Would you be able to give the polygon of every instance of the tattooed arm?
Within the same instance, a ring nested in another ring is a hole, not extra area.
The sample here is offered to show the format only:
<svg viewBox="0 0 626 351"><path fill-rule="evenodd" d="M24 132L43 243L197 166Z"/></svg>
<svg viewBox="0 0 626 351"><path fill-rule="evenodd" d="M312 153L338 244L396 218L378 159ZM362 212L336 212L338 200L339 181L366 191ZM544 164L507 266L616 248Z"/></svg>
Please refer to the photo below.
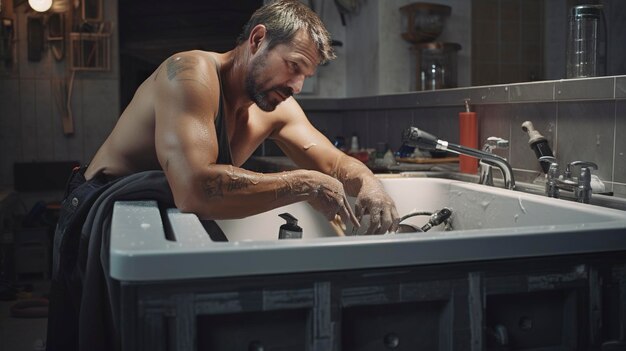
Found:
<svg viewBox="0 0 626 351"><path fill-rule="evenodd" d="M352 220L351 213L347 208L348 204L341 183L335 179L319 172L304 170L264 174L249 171L228 165L218 165L214 164L206 168L205 176L198 179L200 191L193 191L184 195L184 199L176 205L184 212L193 212L203 218L220 219L240 218L260 213L282 206L301 201L308 201L327 218L331 221L337 213L346 221Z"/></svg>
<svg viewBox="0 0 626 351"><path fill-rule="evenodd" d="M385 191L381 183L365 165L356 159L345 154L333 146L330 141L310 124L304 113L295 100L289 99L279 105L282 114L286 116L283 127L276 131L272 137L285 153L301 167L318 170L332 176L341 181L348 195L356 197L355 208L355 214L360 222L364 215L369 215L369 223L361 223L368 226L367 234L381 234L388 231L396 232L399 218L394 202Z"/></svg>
<svg viewBox="0 0 626 351"><path fill-rule="evenodd" d="M240 218L299 201L308 201L331 220L337 213L346 220L350 220L342 184L335 179L319 172L304 170L271 174L255 173L231 166L215 164L219 150L214 122L219 104L219 87L215 67L209 65L192 54L186 53L168 59L157 75L155 82L158 86L155 109L156 119L155 131L157 155L172 190L177 207L185 212L193 212L203 218L221 219Z"/></svg>

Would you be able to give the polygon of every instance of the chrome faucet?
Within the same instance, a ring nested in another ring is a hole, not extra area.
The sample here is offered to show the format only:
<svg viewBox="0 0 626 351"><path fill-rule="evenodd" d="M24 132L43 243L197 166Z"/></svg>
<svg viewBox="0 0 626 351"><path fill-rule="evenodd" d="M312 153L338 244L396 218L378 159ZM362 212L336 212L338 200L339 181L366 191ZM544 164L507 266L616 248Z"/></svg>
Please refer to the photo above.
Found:
<svg viewBox="0 0 626 351"><path fill-rule="evenodd" d="M547 175L546 188L546 193L547 197L560 198L560 190L564 190L572 192L577 201L583 203L589 203L592 195L591 178L591 169L599 169L596 163L585 161L575 161L568 163L562 177L560 174L559 165L554 157L548 156L539 157L540 162L548 162L550 165ZM580 166L580 173L576 180L572 177L572 167Z"/></svg>
<svg viewBox="0 0 626 351"><path fill-rule="evenodd" d="M492 167L493 166L482 160L480 160L479 165L479 183L481 184L493 186L493 180ZM494 149L508 149L509 145L509 141L495 136L488 137L483 147L483 151L492 154Z"/></svg>
<svg viewBox="0 0 626 351"><path fill-rule="evenodd" d="M497 155L483 151L451 143L441 140L434 136L415 127L410 127L402 133L403 143L409 146L430 150L439 150L448 151L476 158L492 166L496 166L501 170L503 175L505 188L510 189L515 189L515 183L512 169L507 160Z"/></svg>

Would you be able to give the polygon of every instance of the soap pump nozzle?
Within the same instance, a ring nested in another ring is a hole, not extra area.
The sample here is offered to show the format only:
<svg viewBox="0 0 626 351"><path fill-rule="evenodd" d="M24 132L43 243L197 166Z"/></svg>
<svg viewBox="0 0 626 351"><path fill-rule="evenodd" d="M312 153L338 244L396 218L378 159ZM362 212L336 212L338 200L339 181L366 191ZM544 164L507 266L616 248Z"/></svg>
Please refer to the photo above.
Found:
<svg viewBox="0 0 626 351"><path fill-rule="evenodd" d="M283 213L278 215L288 222L280 226L279 233L279 239L298 239L302 238L302 228L297 225L298 220L292 215L288 213Z"/></svg>

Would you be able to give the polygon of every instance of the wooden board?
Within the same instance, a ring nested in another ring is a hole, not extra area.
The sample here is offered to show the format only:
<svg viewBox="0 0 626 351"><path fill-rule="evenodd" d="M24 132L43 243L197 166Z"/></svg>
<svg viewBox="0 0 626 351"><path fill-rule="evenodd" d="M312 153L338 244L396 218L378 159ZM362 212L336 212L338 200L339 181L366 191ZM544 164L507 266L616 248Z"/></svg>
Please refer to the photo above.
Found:
<svg viewBox="0 0 626 351"><path fill-rule="evenodd" d="M460 162L458 157L443 157L441 158L396 158L397 163L398 162L410 163L425 164L448 163Z"/></svg>

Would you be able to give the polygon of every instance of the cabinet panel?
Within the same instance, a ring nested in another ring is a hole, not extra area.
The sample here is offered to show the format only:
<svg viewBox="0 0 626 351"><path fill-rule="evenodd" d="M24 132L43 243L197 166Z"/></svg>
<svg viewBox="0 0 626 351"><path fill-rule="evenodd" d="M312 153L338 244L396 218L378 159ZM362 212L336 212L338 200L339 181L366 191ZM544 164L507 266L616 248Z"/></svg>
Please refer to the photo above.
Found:
<svg viewBox="0 0 626 351"><path fill-rule="evenodd" d="M578 327L579 315L576 292L571 290L561 290L487 296L486 301L486 337L488 350L498 350L505 349L525 350L538 348L561 349L576 345L576 338Z"/></svg>
<svg viewBox="0 0 626 351"><path fill-rule="evenodd" d="M451 328L441 328L441 322L445 311L446 301L426 301L424 302L391 304L385 305L369 305L344 308L342 315L342 350L358 350L362 351L377 350L439 350L440 338L450 338L449 332Z"/></svg>
<svg viewBox="0 0 626 351"><path fill-rule="evenodd" d="M252 312L222 315L211 315L197 316L197 343L199 351L206 350L214 351L231 350L249 350L253 351L270 350L306 350L307 321L310 311L303 309L295 310Z"/></svg>

